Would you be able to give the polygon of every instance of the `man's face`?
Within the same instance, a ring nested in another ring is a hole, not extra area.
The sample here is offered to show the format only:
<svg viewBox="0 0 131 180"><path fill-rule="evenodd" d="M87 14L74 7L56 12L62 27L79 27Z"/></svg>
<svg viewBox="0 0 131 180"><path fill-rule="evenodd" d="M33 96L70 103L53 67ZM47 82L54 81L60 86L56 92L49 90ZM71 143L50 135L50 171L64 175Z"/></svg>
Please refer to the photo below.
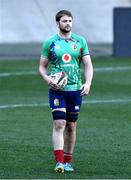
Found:
<svg viewBox="0 0 131 180"><path fill-rule="evenodd" d="M62 17L61 16L59 23L58 21L58 26L61 32L66 33L70 32L72 29L72 18L66 15Z"/></svg>

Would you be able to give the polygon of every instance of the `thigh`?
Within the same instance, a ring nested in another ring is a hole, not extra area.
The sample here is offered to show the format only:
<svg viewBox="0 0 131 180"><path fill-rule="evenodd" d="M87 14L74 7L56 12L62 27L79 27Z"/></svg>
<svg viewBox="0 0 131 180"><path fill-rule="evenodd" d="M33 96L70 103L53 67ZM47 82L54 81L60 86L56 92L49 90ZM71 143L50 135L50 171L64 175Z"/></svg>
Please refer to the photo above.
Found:
<svg viewBox="0 0 131 180"><path fill-rule="evenodd" d="M82 96L80 95L81 91L79 90L80 91L75 91L69 92L67 99L67 105L66 103L67 107L67 112L70 113L79 113L81 106L82 100Z"/></svg>
<svg viewBox="0 0 131 180"><path fill-rule="evenodd" d="M64 96L64 92L60 91L55 91L51 89L49 89L49 101L50 107L52 110L52 111L56 109L65 109L66 107L66 100Z"/></svg>

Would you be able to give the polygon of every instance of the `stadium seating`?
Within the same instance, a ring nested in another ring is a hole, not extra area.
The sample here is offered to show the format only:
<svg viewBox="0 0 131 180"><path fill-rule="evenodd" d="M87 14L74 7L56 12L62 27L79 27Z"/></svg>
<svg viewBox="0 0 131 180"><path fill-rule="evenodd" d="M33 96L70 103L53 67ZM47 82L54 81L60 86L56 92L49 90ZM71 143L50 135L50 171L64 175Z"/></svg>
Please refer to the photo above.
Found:
<svg viewBox="0 0 131 180"><path fill-rule="evenodd" d="M104 4L105 0L101 0L101 5L98 0L78 0L75 3L74 0L63 0L56 4L56 1L52 0L45 1L41 0L30 0L26 1L10 0L12 1L4 0L0 0L0 16L1 20L0 27L0 57L3 57L7 55L11 56L15 55L17 56L21 53L22 56L28 56L28 55L36 57L39 54L42 41L48 37L56 33L56 28L54 16L56 12L62 9L68 9L73 13L74 17L74 22L73 31L84 36L91 45L94 44L92 53L97 54L101 54L101 51L111 55L111 49L109 50L105 49L104 51L99 48L102 47L106 47L105 45L106 43L108 48L110 43L111 45L113 41L112 22L112 11L113 7L118 6L130 6L129 0L123 0L125 1L117 0L112 0L105 3ZM102 46L95 46L98 44Z"/></svg>

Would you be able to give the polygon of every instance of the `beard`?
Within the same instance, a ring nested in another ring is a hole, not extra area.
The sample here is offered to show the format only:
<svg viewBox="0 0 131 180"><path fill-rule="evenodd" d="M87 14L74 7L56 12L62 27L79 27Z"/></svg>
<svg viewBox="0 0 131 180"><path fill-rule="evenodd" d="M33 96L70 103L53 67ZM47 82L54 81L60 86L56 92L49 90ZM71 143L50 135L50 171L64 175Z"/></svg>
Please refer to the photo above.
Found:
<svg viewBox="0 0 131 180"><path fill-rule="evenodd" d="M59 27L60 31L63 33L67 33L71 32L71 27L69 26L67 26L63 28L60 26Z"/></svg>

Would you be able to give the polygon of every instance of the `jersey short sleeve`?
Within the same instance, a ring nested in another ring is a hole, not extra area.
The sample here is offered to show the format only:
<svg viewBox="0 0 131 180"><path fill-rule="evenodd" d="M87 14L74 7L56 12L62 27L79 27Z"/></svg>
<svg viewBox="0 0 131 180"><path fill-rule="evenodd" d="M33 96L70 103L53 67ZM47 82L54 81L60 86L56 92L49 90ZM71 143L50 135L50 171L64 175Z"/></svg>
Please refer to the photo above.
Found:
<svg viewBox="0 0 131 180"><path fill-rule="evenodd" d="M47 40L43 43L41 53L41 57L45 57L45 58L49 59L49 41Z"/></svg>
<svg viewBox="0 0 131 180"><path fill-rule="evenodd" d="M85 39L86 38L82 38L82 56L89 55L89 51L87 43Z"/></svg>

